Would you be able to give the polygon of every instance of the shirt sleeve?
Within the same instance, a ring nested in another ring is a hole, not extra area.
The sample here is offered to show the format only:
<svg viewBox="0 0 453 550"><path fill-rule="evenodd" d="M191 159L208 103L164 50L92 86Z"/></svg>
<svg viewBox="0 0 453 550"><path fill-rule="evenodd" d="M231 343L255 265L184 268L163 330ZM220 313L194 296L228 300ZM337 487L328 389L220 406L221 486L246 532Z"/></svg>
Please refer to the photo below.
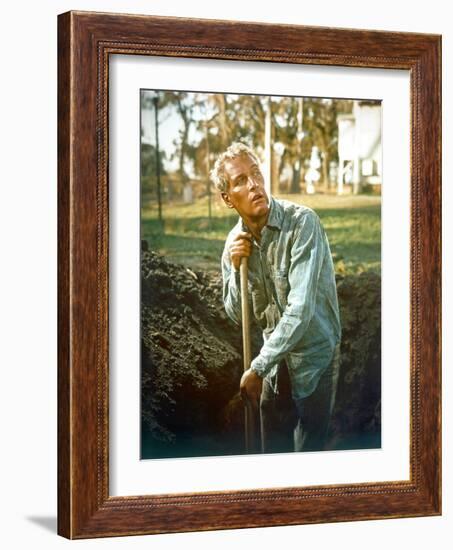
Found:
<svg viewBox="0 0 453 550"><path fill-rule="evenodd" d="M240 283L240 272L233 267L227 251L227 245L226 243L221 262L223 283L223 299L225 310L228 316L235 324L240 325L241 323L241 306Z"/></svg>
<svg viewBox="0 0 453 550"><path fill-rule="evenodd" d="M287 299L287 305L275 329L263 345L259 355L251 362L251 369L261 376L265 376L269 372L273 365L277 363L300 342L314 314L318 284L326 249L324 239L324 232L318 217L313 211L303 214L291 249L291 261L288 274L289 292Z"/></svg>

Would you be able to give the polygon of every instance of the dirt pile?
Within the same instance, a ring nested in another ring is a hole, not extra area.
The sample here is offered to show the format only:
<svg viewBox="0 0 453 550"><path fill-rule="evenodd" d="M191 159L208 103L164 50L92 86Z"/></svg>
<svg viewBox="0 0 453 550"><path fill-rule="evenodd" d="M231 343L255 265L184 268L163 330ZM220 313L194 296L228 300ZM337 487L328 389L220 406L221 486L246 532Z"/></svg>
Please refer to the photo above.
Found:
<svg viewBox="0 0 453 550"><path fill-rule="evenodd" d="M238 386L243 368L241 329L233 324L225 314L222 298L222 283L220 273L194 272L182 266L170 263L160 256L147 250L144 243L141 262L142 280L141 294L142 302L142 374L141 378L143 435L142 442L142 457L217 455L243 453L243 409L238 394ZM354 448L360 439L367 446L375 446L380 429L380 278L373 274L339 278L338 289L343 327L342 362L337 402L333 422L332 448ZM253 356L257 354L261 345L261 337L257 328L253 327Z"/></svg>
<svg viewBox="0 0 453 550"><path fill-rule="evenodd" d="M341 367L334 412L331 424L332 432L331 448L339 449L375 447L380 447L381 411L381 280L378 274L371 272L366 272L359 275L337 276L337 288L342 326Z"/></svg>
<svg viewBox="0 0 453 550"><path fill-rule="evenodd" d="M222 449L226 444L221 435L224 420L221 416L226 405L238 392L238 384L242 371L242 344L241 329L233 324L227 317L223 307L221 278L220 274L210 275L167 262L163 257L145 249L142 253L141 267L142 277L141 297L142 301L141 319L142 371L141 381L142 399L142 419L148 445L153 451L153 455L186 454L190 448L193 454L222 454ZM255 332L255 351L260 345L260 336Z"/></svg>

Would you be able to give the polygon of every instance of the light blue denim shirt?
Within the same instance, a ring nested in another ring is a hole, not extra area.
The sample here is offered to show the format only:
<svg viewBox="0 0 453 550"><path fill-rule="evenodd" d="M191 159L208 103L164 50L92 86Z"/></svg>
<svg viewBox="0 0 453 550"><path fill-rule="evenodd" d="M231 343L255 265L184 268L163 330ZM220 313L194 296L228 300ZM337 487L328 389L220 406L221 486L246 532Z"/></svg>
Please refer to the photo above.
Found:
<svg viewBox="0 0 453 550"><path fill-rule="evenodd" d="M261 376L267 378L276 391L275 382L278 363L286 358L294 399L305 398L313 392L324 370L329 366L341 337L341 329L333 263L327 238L318 216L310 208L287 201L271 198L268 221L261 234L260 243L253 238L252 252L249 261L249 301L254 315L263 332L264 343L259 354L251 363L251 368ZM222 257L223 299L227 314L239 326L241 319L240 274L232 266L228 251L229 245L240 231L249 231L240 217L238 222L228 235Z"/></svg>

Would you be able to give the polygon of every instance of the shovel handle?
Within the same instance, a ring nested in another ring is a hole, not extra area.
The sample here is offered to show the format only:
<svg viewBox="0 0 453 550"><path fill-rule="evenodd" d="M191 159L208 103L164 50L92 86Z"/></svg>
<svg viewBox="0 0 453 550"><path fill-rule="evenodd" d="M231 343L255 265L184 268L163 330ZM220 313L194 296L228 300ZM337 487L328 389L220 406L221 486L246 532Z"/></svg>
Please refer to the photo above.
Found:
<svg viewBox="0 0 453 550"><path fill-rule="evenodd" d="M248 290L248 257L242 257L240 267L241 295L242 322L243 344L244 371L249 369L251 362L251 351L250 328ZM246 453L251 454L255 453L257 448L256 431L256 417L253 409L251 403L247 401L245 408L245 441Z"/></svg>
<svg viewBox="0 0 453 550"><path fill-rule="evenodd" d="M242 257L240 267L241 297L242 324L243 346L243 356L244 372L250 367L251 361L250 325L248 292L248 257Z"/></svg>

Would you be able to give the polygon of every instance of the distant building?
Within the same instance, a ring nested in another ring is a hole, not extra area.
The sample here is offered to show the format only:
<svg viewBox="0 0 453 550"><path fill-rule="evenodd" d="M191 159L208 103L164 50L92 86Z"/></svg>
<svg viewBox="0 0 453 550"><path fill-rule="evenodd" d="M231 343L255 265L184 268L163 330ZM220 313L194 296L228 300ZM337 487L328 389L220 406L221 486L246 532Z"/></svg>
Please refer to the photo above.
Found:
<svg viewBox="0 0 453 550"><path fill-rule="evenodd" d="M381 133L381 103L376 101L354 101L353 110L351 114L338 115L337 119L338 129L338 152L339 162L337 172L337 189L339 194L346 192L358 193L372 186L371 190L379 193L382 180L382 156Z"/></svg>

